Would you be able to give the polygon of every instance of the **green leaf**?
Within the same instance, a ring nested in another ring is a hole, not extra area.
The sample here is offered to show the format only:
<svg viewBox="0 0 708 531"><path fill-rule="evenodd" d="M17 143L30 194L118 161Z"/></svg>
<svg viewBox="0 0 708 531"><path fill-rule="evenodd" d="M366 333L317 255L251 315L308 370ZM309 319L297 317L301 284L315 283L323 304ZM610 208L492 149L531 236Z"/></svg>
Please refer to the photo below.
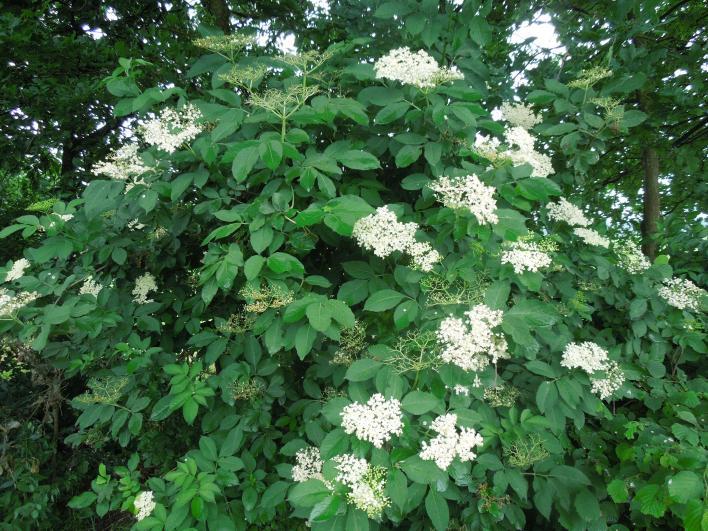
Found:
<svg viewBox="0 0 708 531"><path fill-rule="evenodd" d="M592 521L598 521L601 517L601 510L598 501L597 496L587 489L582 489L576 496L574 505L577 511L577 514L584 520L589 522Z"/></svg>
<svg viewBox="0 0 708 531"><path fill-rule="evenodd" d="M283 145L278 139L269 139L267 140L263 140L259 145L258 150L260 157L269 169L274 170L279 166L283 155Z"/></svg>
<svg viewBox="0 0 708 531"><path fill-rule="evenodd" d="M314 302L307 306L306 312L310 325L316 330L322 332L326 331L330 326L332 318L332 313L327 300L319 300L321 301Z"/></svg>
<svg viewBox="0 0 708 531"><path fill-rule="evenodd" d="M425 501L425 505L426 511L433 525L437 531L443 531L447 529L449 521L449 510L447 502L438 492L431 487Z"/></svg>
<svg viewBox="0 0 708 531"><path fill-rule="evenodd" d="M342 428L336 428L325 436L319 445L321 454L323 459L329 459L335 456L346 452L348 448L349 438Z"/></svg>
<svg viewBox="0 0 708 531"><path fill-rule="evenodd" d="M517 236L527 235L528 231L525 224L526 218L515 210L507 209L497 209L498 222L493 227L494 232L505 239L510 240L515 240Z"/></svg>
<svg viewBox="0 0 708 531"><path fill-rule="evenodd" d="M368 358L363 358L353 362L347 370L345 377L348 380L355 382L365 381L374 377L383 365L379 362Z"/></svg>
<svg viewBox="0 0 708 531"><path fill-rule="evenodd" d="M577 124L573 123L562 123L547 128L543 130L542 134L546 136L554 136L563 135L571 132L577 130Z"/></svg>
<svg viewBox="0 0 708 531"><path fill-rule="evenodd" d="M293 256L286 253L277 252L268 257L267 261L267 265L270 270L278 274L287 273L293 273L297 276L302 276L304 272L304 266L298 259Z"/></svg>
<svg viewBox="0 0 708 531"><path fill-rule="evenodd" d="M417 161L420 156L422 152L421 148L418 146L408 145L404 145L397 153L395 159L395 163L398 168L402 168L407 167Z"/></svg>
<svg viewBox="0 0 708 531"><path fill-rule="evenodd" d="M430 411L440 405L440 401L430 393L418 391L412 391L403 398L401 405L404 410L415 415L421 415Z"/></svg>
<svg viewBox="0 0 708 531"><path fill-rule="evenodd" d="M591 483L587 476L582 471L577 468L565 465L555 465L551 471L550 475L556 478L564 485L568 487L576 487L582 485L589 486Z"/></svg>
<svg viewBox="0 0 708 531"><path fill-rule="evenodd" d="M293 488L289 491L288 499L293 506L298 507L311 507L326 498L331 493L321 480L311 479L304 482L295 484Z"/></svg>
<svg viewBox="0 0 708 531"><path fill-rule="evenodd" d="M80 509L85 508L93 504L97 500L97 496L94 492L88 491L76 496L75 496L68 501L68 506L73 509Z"/></svg>
<svg viewBox="0 0 708 531"><path fill-rule="evenodd" d="M608 494L609 494L615 503L624 503L628 501L629 497L628 490L626 484L623 480L615 479L609 483L607 487Z"/></svg>
<svg viewBox="0 0 708 531"><path fill-rule="evenodd" d="M507 308L507 301L510 295L511 285L508 281L494 281L487 289L485 296L485 304L492 309L503 310Z"/></svg>
<svg viewBox="0 0 708 531"><path fill-rule="evenodd" d="M442 146L440 143L430 142L425 145L424 150L424 157L428 163L432 166L436 165L440 162L442 151Z"/></svg>
<svg viewBox="0 0 708 531"><path fill-rule="evenodd" d="M343 328L350 328L354 326L356 319L354 314L346 303L341 300L329 299L327 302L333 317Z"/></svg>
<svg viewBox="0 0 708 531"><path fill-rule="evenodd" d="M686 503L691 499L696 498L700 498L703 490L703 484L698 475L691 471L683 470L667 480L669 494L671 498L679 503Z"/></svg>
<svg viewBox="0 0 708 531"><path fill-rule="evenodd" d="M255 146L249 146L239 151L233 160L232 165L232 174L238 183L246 179L258 160L259 156L259 147Z"/></svg>
<svg viewBox="0 0 708 531"><path fill-rule="evenodd" d="M278 481L268 486L261 497L260 504L263 508L274 508L281 504L285 499L289 484L284 481Z"/></svg>
<svg viewBox="0 0 708 531"><path fill-rule="evenodd" d="M648 118L647 114L641 111L637 110L629 110L624 113L622 119L622 125L626 127L634 127L644 122Z"/></svg>
<svg viewBox="0 0 708 531"><path fill-rule="evenodd" d="M398 292L390 289L384 289L375 293L368 298L365 304L364 309L368 311L377 312L385 311L390 309L397 305L406 296Z"/></svg>
<svg viewBox="0 0 708 531"><path fill-rule="evenodd" d="M647 300L642 298L638 298L633 300L629 307L629 317L633 320L635 320L642 316L647 310Z"/></svg>
<svg viewBox="0 0 708 531"><path fill-rule="evenodd" d="M244 265L244 272L247 280L252 280L258 277L259 274L263 267L266 262L265 258L259 255L253 255L247 259Z"/></svg>
<svg viewBox="0 0 708 531"><path fill-rule="evenodd" d="M378 112L374 119L375 124L383 125L391 123L404 116L410 107L409 103L405 102L398 102L387 105Z"/></svg>
<svg viewBox="0 0 708 531"><path fill-rule="evenodd" d="M324 217L325 224L336 233L347 237L351 236L354 224L361 218L375 211L365 200L360 197L351 195L345 195L329 200L325 208L326 214Z"/></svg>
<svg viewBox="0 0 708 531"><path fill-rule="evenodd" d="M366 513L351 506L348 509L346 523L343 529L347 531L369 531L369 521Z"/></svg>
<svg viewBox="0 0 708 531"><path fill-rule="evenodd" d="M380 168L380 161L373 155L365 151L357 150L349 150L337 155L337 159L346 167L357 170L368 170Z"/></svg>
<svg viewBox="0 0 708 531"><path fill-rule="evenodd" d="M664 514L667 508L664 499L663 489L659 485L653 484L647 484L636 492L635 499L639 504L640 510L641 513L652 516L656 518L661 518Z"/></svg>
<svg viewBox="0 0 708 531"><path fill-rule="evenodd" d="M557 402L558 398L558 392L554 382L542 382L537 389L536 398L536 402L539 409L542 413L544 413L552 409Z"/></svg>

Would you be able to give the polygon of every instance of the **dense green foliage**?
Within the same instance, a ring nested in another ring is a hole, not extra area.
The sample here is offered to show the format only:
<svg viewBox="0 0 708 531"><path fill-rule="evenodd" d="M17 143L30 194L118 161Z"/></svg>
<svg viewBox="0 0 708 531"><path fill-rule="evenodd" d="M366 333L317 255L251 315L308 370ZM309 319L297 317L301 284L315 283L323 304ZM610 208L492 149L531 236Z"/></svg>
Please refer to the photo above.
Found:
<svg viewBox="0 0 708 531"><path fill-rule="evenodd" d="M540 5L399 0L394 2L332 2L329 16L307 19L302 10L286 17L268 1L260 6L262 19L298 31L299 56L278 55L274 41L220 48L221 38L193 43L193 38L221 32L187 25L186 5L177 2L176 15L119 5L115 36L135 41L46 38L60 56L72 48L102 58L86 85L57 82L65 102L43 120L68 124L81 144L69 170L52 156L67 137L48 127L34 142L26 127L3 122L3 140L12 139L14 158L5 161L1 236L10 260L0 266L1 313L0 529L306 529L519 529L706 529L706 481L704 293L695 306L679 309L658 292L667 279L679 275L704 285L700 212L704 145L693 127L702 122L698 48L669 67L661 38L627 42L616 35L668 31L685 45L703 11L692 6L644 8L650 2L622 2L553 16L572 67L558 68L558 56L542 60L517 90L511 74L529 59L528 50L508 43L513 25ZM481 304L504 315L494 334L508 342L508 355L474 373L441 359L440 324ZM665 203L677 214L663 219L661 253L648 268L628 269L622 244L640 239L637 154L651 142L661 156ZM172 152L157 148L138 127L140 171L120 180L90 171L115 148L134 141L119 134L122 127L172 109L183 116L191 106L199 110L198 131ZM536 149L552 158L555 174L532 177L532 166L475 150L477 133L504 138L506 122L492 119L491 110L518 95L544 117L532 130ZM417 222L416 238L442 255L428 272L399 252L383 258L357 244L353 225L386 204L400 222ZM441 65L455 65L465 77L425 88L377 78L372 62L403 45L428 51ZM379 448L346 431L341 413L351 402L365 403L376 393L401 401L403 429ZM474 458L442 468L419 455L434 435L429 424L446 412L484 438ZM376 515L361 511L337 476L335 457L348 452L381 467L388 506ZM497 222L484 224L468 210L447 208L431 190L440 177L472 175L495 190ZM623 372L624 383L601 401L590 375L561 363L568 344L587 341L600 345ZM583 242L568 224L549 216L548 203L569 197L613 243L608 248ZM518 273L502 257L518 241L534 243L553 260L546 268ZM292 475L300 449L317 447L324 462L322 475L303 481ZM23 17L12 38L28 47L37 27ZM157 505L137 523L136 497L150 490ZM89 121L70 104L85 105L86 97L73 89L87 90L97 99ZM12 105L42 107L38 86ZM158 27L133 35L127 29L142 16ZM38 298L7 313L8 302L33 291ZM601 80L583 84L583 69L606 68ZM153 276L156 288L140 295L145 273ZM35 48L23 65L41 68ZM682 67L691 75L670 77L671 68ZM610 38L609 49L586 45ZM13 276L23 255L30 265ZM17 78L20 93L32 84Z"/></svg>

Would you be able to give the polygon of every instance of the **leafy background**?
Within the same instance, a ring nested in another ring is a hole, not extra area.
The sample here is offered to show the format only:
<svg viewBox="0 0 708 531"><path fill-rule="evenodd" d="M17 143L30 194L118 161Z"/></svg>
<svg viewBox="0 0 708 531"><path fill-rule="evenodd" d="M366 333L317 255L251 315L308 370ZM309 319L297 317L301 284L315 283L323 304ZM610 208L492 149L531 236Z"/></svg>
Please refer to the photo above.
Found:
<svg viewBox="0 0 708 531"><path fill-rule="evenodd" d="M159 506L140 528L296 528L312 517L314 529L437 528L700 529L705 526L705 382L699 365L705 352L704 313L685 313L668 306L655 292L662 279L681 274L704 286L705 110L701 72L704 7L692 2L597 2L579 7L567 2L331 2L328 14L300 2L111 3L13 5L0 15L3 46L13 54L2 75L2 169L3 263L24 254L34 265L19 286L45 295L16 321L3 320L1 497L3 528L131 528L132 497L140 490L153 489ZM444 367L404 371L395 350L400 338L422 339L449 313L460 313L477 301L505 311L503 329L514 357L483 378L484 388L502 383L519 394L512 402L485 399L483 387L462 398L446 387L472 383L470 375ZM198 35L260 27L266 39L235 62L277 66L257 91L303 81L299 71L276 60L279 34L292 31L299 50L330 51L332 56L308 77L321 91L289 118L284 138L277 118L248 104L249 94L221 80L230 62L191 44ZM97 179L89 168L122 142L137 117L187 100L198 106L212 128L173 156L148 150L160 171L125 194L123 184ZM393 503L378 524L315 481L294 486L290 473L296 451L306 445L320 446L324 459L353 450L388 468L387 491ZM537 147L552 156L556 172L549 181L530 178L527 166L489 169L465 146L477 133L501 133L490 111L517 95L544 114ZM394 204L400 219L417 222L446 260L431 276L412 269L402 260L379 260L357 247L350 236L353 222L382 204ZM654 265L640 277L619 269L614 254L578 243L564 226L548 223L542 205L562 194L574 200L613 238L641 240ZM466 79L423 96L417 89L375 81L370 61L401 45L427 50L443 64L456 64ZM418 458L422 422L449 410L486 438L477 460L444 472ZM406 430L381 451L343 434L338 414L348 401L365 401L374 391L403 399ZM501 221L491 229L440 206L425 185L438 175L475 172L497 188ZM618 400L602 404L590 391L588 379L559 366L560 353L568 341L600 342L619 361L628 379ZM498 263L501 245L530 231L549 235L559 246L552 272L518 275ZM508 41L516 26L541 10L551 18L565 51L559 56ZM157 279L155 302L137 306L130 295L136 276L149 270ZM330 363L357 327L366 333L349 366ZM612 76L585 90L568 86L593 65L611 69ZM76 292L87 274L115 282L96 299ZM625 109L621 120L611 120L588 99L613 96ZM248 290L270 287L266 311L246 312ZM452 290L461 304L436 304L439 285ZM533 454L524 442L537 440L546 451ZM58 223L54 213L74 213L72 222ZM658 202L642 193L656 183ZM649 156L659 161L658 175L645 162ZM134 218L146 226L138 231L127 227ZM520 70L526 83L514 84Z"/></svg>

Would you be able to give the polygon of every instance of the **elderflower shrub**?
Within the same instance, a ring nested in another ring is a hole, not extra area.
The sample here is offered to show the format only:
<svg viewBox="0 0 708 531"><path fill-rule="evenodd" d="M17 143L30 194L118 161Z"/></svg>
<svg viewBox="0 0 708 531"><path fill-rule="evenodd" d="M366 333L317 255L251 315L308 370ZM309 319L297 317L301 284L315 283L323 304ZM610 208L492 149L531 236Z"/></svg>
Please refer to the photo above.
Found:
<svg viewBox="0 0 708 531"><path fill-rule="evenodd" d="M705 352L705 315L696 290L678 279L667 256L636 268L624 265L622 251L599 244L605 236L587 236L595 225L573 189L574 173L601 151L597 130L591 143L560 140L532 91L525 106L502 106L504 123L489 119L500 98L482 64L487 55L468 25L443 47L435 16L422 34L434 44L390 53L391 43L378 38L272 58L250 38L207 38L197 44L210 51L172 88L138 86L132 77L122 78L116 109L134 112L137 136L97 165L79 200L46 204L0 232L25 236L24 262L7 262L0 273L0 334L32 352L32 376L60 410L61 446L111 452L96 472L56 484L82 529L105 517L142 529L174 528L381 529L520 529L609 527L632 521L640 528L680 529L699 512L705 451L694 427L702 424L700 362ZM562 116L562 131L594 111L589 78L575 91L560 81L539 92L576 116ZM2 485L0 496L14 516L28 501L22 490ZM403 2L414 16L427 7ZM460 71L439 67L454 57ZM489 29L481 11L474 24ZM584 123L570 134L586 134Z"/></svg>

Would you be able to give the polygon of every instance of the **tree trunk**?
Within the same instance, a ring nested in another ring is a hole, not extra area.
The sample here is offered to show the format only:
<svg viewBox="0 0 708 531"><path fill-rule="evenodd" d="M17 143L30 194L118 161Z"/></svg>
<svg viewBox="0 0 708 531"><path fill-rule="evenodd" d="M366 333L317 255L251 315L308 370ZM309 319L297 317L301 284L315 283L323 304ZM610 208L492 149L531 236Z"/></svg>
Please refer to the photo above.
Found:
<svg viewBox="0 0 708 531"><path fill-rule="evenodd" d="M225 34L229 34L231 32L230 17L230 10L225 0L204 0L204 6L207 12L213 17L216 24Z"/></svg>
<svg viewBox="0 0 708 531"><path fill-rule="evenodd" d="M642 164L644 173L643 184L644 195L643 200L643 220L641 225L643 242L642 249L645 255L652 261L657 257L657 226L660 213L659 178L659 164L657 152L654 147L650 146L642 149Z"/></svg>

